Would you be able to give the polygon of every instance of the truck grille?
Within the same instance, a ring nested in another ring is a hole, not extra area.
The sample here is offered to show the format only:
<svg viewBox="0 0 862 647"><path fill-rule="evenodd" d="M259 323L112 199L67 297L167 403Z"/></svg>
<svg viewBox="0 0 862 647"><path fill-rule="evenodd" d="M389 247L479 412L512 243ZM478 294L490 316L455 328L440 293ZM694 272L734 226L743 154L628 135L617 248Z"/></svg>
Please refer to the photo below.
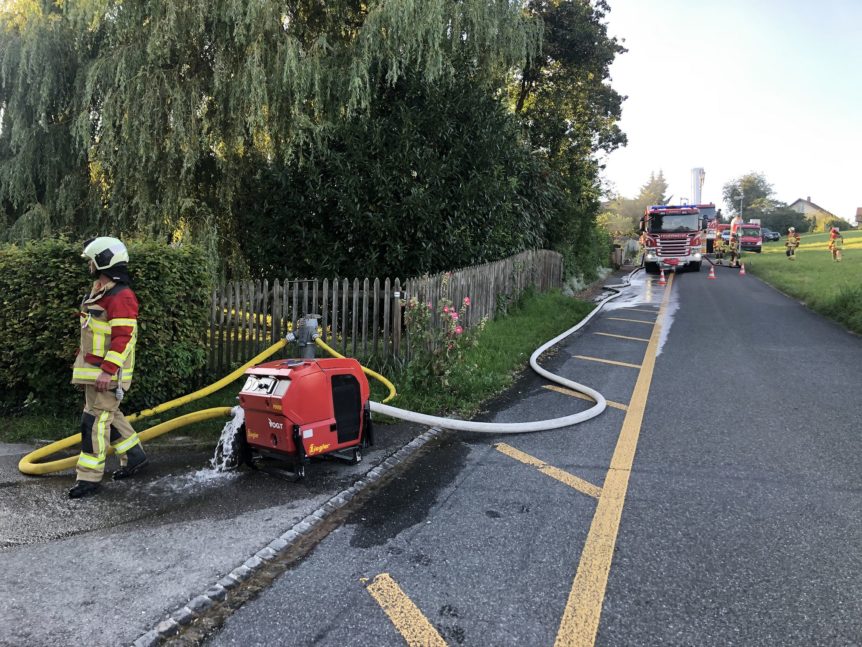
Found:
<svg viewBox="0 0 862 647"><path fill-rule="evenodd" d="M686 251L687 239L679 239L677 240L660 240L658 247L658 257L677 257L686 255Z"/></svg>

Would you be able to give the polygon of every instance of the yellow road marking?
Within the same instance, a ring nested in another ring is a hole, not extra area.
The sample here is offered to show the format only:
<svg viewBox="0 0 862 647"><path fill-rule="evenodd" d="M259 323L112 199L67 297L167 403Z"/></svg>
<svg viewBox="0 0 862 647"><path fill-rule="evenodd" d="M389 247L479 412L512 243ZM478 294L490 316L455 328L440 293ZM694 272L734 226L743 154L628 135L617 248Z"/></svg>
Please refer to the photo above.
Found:
<svg viewBox="0 0 862 647"><path fill-rule="evenodd" d="M599 335L617 338L644 342L648 342L650 339L635 337L627 336L609 333L599 332L594 332L594 334Z"/></svg>
<svg viewBox="0 0 862 647"><path fill-rule="evenodd" d="M626 367L638 369L642 367L640 365L622 362L600 358L593 357L580 355L576 355L573 357L580 359L597 362Z"/></svg>
<svg viewBox="0 0 862 647"><path fill-rule="evenodd" d="M560 469L549 465L534 457L504 443L499 443L495 445L497 450L507 455L514 459L537 468L541 472L565 484L582 493L597 499L601 493L601 488Z"/></svg>
<svg viewBox="0 0 862 647"><path fill-rule="evenodd" d="M367 589L382 608L409 646L436 647L447 647L446 642L433 626L391 577L388 573L383 573L374 578Z"/></svg>
<svg viewBox="0 0 862 647"><path fill-rule="evenodd" d="M654 326L632 397L602 490L563 615L554 647L591 647L595 644L608 578L627 489L654 369L661 330L661 316L667 305L673 280L671 274L661 306L659 316Z"/></svg>
<svg viewBox="0 0 862 647"><path fill-rule="evenodd" d="M612 320L616 320L621 321L638 323L650 325L654 325L655 321L648 321L632 319L615 317L607 317L607 319Z"/></svg>
<svg viewBox="0 0 862 647"><path fill-rule="evenodd" d="M644 313L655 314L654 315L658 313L658 310L641 309L637 308L624 308L625 312L640 312Z"/></svg>
<svg viewBox="0 0 862 647"><path fill-rule="evenodd" d="M587 395L571 389L555 385L544 385L543 388L557 392L569 396L578 398L592 402L596 402L594 399ZM626 411L627 407L626 405L606 400L607 406Z"/></svg>

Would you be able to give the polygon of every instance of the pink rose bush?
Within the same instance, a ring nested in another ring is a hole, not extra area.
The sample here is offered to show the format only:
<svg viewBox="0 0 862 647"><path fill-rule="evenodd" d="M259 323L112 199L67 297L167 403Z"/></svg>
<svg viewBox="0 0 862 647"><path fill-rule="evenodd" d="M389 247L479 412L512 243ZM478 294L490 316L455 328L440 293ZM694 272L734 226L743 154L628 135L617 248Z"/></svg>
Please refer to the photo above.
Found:
<svg viewBox="0 0 862 647"><path fill-rule="evenodd" d="M477 345L476 333L484 327L484 321L469 331L466 324L468 311L471 302L469 297L464 297L459 308L455 308L448 294L448 276L444 276L441 288L442 295L435 312L430 302L421 302L414 296L402 302L406 327L408 350L407 375L409 379L418 385L437 386L448 386L448 379L453 369L464 363L465 352L469 347Z"/></svg>

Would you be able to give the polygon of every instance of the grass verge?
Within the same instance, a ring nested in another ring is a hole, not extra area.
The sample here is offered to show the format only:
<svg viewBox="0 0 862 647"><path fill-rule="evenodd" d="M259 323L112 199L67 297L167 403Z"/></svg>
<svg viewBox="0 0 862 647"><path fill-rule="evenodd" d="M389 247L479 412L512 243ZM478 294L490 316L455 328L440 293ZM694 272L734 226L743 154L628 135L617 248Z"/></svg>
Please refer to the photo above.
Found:
<svg viewBox="0 0 862 647"><path fill-rule="evenodd" d="M783 292L801 301L814 311L834 320L855 333L862 335L862 231L842 232L845 242L842 262L834 262L827 248L828 234L805 234L795 260L786 258L784 240L764 245L761 254L744 254L743 259L746 269Z"/></svg>
<svg viewBox="0 0 862 647"><path fill-rule="evenodd" d="M468 350L462 365L453 367L447 388L431 389L411 386L399 381L404 372L391 368L380 371L394 382L399 394L390 404L401 408L433 414L448 414L468 418L479 410L483 402L505 390L525 367L532 352L543 343L573 326L592 310L593 304L567 297L556 291L543 294L527 294L505 317L489 322L479 336L478 345ZM36 412L20 417L0 418L0 442L29 442L60 439L79 432L80 414L60 415L49 412ZM234 406L244 378L215 393L186 405L134 423L136 431L142 431L154 425L187 413L213 407ZM223 421L217 419L188 426L162 437L174 440L180 436L195 441L215 443L224 425ZM381 401L387 392L376 380L371 380L372 399Z"/></svg>

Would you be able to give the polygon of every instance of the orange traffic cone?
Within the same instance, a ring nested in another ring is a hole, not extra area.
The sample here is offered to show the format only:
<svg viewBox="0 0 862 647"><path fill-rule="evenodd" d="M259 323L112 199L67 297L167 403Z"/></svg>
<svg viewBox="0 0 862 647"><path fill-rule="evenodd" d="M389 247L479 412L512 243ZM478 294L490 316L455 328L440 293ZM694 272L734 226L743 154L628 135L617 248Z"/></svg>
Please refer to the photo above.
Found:
<svg viewBox="0 0 862 647"><path fill-rule="evenodd" d="M658 283L659 286L664 286L666 285L666 281L665 274L663 268L660 271L660 275Z"/></svg>
<svg viewBox="0 0 862 647"><path fill-rule="evenodd" d="M743 277L746 273L744 264L743 263L740 267L739 275Z"/></svg>
<svg viewBox="0 0 862 647"><path fill-rule="evenodd" d="M715 266L710 266L710 269L707 278L711 280L715 280L716 278L714 267Z"/></svg>

